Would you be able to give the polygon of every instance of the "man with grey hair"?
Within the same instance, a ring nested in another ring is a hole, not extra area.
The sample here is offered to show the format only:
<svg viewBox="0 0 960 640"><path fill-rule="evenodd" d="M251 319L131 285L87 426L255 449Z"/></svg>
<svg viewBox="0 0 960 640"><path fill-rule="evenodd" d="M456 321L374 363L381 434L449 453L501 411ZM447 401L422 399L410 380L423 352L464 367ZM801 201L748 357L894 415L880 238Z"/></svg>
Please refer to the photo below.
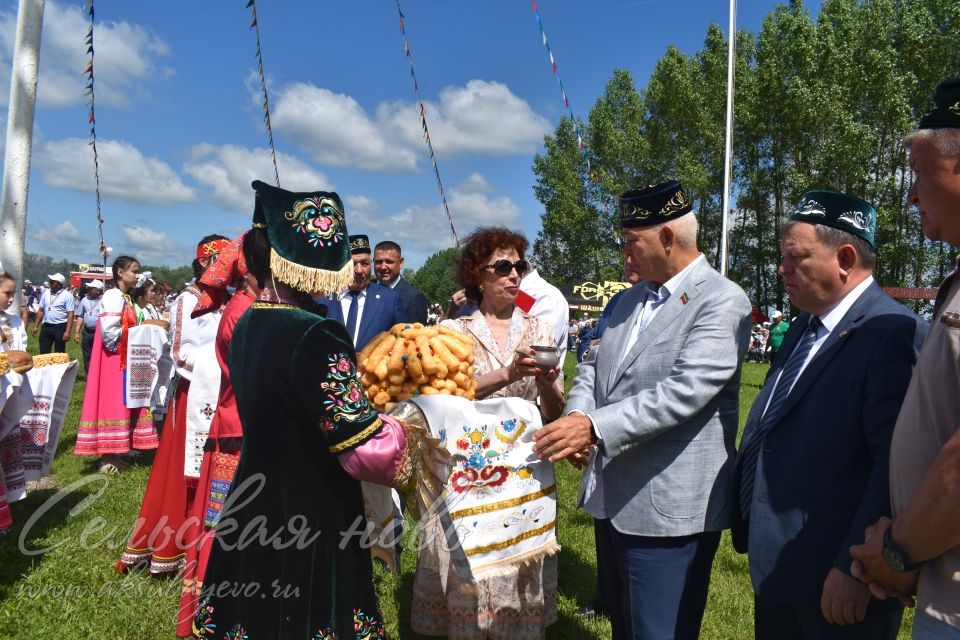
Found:
<svg viewBox="0 0 960 640"><path fill-rule="evenodd" d="M755 596L755 637L761 640L895 639L903 609L896 603L871 602L868 589L850 575L849 546L862 540L864 527L889 512L888 469L891 434L926 328L925 322L886 295L874 280L876 209L862 199L831 191L819 190L806 193L781 230L781 275L792 303L802 311L786 335L746 421L735 472L740 517L732 533L736 550L749 553L750 574Z"/></svg>
<svg viewBox="0 0 960 640"><path fill-rule="evenodd" d="M893 518L882 518L865 531L865 543L850 549L854 560L852 569L877 597L895 596L908 601L915 592L918 601L913 631L913 638L960 638L960 438L960 274L956 267L939 286L929 334L923 348L895 426L890 457L890 486ZM923 232L927 238L960 247L960 77L940 83L934 97L935 106L905 139L914 180L907 199L918 208Z"/></svg>
<svg viewBox="0 0 960 640"><path fill-rule="evenodd" d="M620 198L620 223L623 228L625 268L638 274L640 281L625 292L611 313L602 339L579 366L567 405L568 414L543 427L533 436L538 457L554 462L567 457L578 463L585 451L591 453L578 503L597 520L598 555L609 559L604 578L614 639L639 638L697 639L707 596L711 569L722 529L730 527L733 516L732 474L741 366L749 341L751 306L744 291L715 271L696 247L697 222L689 199L677 180L626 192Z"/></svg>

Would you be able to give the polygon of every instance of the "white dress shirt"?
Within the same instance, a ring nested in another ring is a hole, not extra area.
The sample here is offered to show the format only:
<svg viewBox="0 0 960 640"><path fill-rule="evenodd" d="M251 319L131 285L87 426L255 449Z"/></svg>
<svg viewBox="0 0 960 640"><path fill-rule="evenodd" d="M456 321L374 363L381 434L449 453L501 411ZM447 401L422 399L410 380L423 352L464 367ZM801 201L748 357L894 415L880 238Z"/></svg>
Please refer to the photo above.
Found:
<svg viewBox="0 0 960 640"><path fill-rule="evenodd" d="M791 390L806 368L832 332L852 306L874 281L872 274L840 300L830 311L819 317L821 323L817 330L816 339L794 380ZM766 406L764 408L764 415L769 405L770 401L773 397L783 369L777 375L776 381L768 397Z"/></svg>
<svg viewBox="0 0 960 640"><path fill-rule="evenodd" d="M365 302L366 295L369 285L361 291L357 297L358 304L356 325L354 329L354 333L351 337L356 346ZM352 298L349 289L339 294L339 299L343 316L344 327L348 325L349 310Z"/></svg>
<svg viewBox="0 0 960 640"><path fill-rule="evenodd" d="M649 282L644 282L647 289L645 303L635 312L632 321L634 325L630 338L621 353L621 363L636 343L642 330L652 322L658 312L676 291L695 265L707 259L701 254L659 287L655 287ZM606 512L603 495L602 472L604 458L597 447L590 460L589 466L585 471L584 502L583 507L586 512L598 519L606 519L608 516ZM601 444L602 440L598 440L597 445Z"/></svg>

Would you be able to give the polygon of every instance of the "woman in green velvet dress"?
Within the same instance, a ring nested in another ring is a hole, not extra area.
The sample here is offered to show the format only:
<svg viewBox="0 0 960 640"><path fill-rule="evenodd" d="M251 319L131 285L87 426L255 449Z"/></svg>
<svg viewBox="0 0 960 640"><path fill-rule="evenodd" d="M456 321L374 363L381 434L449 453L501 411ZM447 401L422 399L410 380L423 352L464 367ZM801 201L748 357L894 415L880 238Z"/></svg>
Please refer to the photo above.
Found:
<svg viewBox="0 0 960 640"><path fill-rule="evenodd" d="M193 626L196 638L301 639L384 638L385 632L374 589L369 548L361 543L364 519L360 479L402 487L413 482L410 460L425 442L420 432L370 408L359 382L353 345L342 324L325 318L311 300L318 294L338 292L352 280L352 268L341 200L332 192L292 193L255 181L258 199L253 228L246 236L243 248L248 268L264 293L236 324L229 355L230 374L245 435L239 465L220 519Z"/></svg>

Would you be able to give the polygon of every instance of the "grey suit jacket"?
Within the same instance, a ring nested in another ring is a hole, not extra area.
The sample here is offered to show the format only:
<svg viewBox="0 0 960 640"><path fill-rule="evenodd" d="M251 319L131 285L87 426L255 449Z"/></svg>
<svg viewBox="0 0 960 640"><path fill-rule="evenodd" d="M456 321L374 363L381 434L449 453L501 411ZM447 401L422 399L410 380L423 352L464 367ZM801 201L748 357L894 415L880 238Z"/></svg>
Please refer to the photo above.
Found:
<svg viewBox="0 0 960 640"><path fill-rule="evenodd" d="M625 356L624 352L647 291L644 281L624 292L609 320L601 342L580 365L567 403L567 411L580 411L592 418L601 440L603 494L607 514L616 529L625 534L651 536L681 536L731 527L735 500L732 491L732 475L738 419L738 397L741 367L749 342L751 306L745 293L735 284L721 276L701 256Z"/></svg>

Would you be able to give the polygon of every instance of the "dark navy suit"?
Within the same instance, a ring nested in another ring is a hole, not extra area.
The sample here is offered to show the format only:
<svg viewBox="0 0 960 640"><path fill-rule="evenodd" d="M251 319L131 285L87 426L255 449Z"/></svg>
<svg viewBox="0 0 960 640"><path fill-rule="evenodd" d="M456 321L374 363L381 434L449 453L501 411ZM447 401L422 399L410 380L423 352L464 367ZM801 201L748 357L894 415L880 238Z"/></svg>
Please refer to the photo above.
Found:
<svg viewBox="0 0 960 640"><path fill-rule="evenodd" d="M426 325L427 319L427 301L422 292L421 292L402 277L399 277L398 281L393 289L400 297L406 313L406 321L412 323L416 321Z"/></svg>
<svg viewBox="0 0 960 640"><path fill-rule="evenodd" d="M862 542L865 528L890 512L888 473L890 445L893 429L927 326L925 322L886 295L874 281L837 324L798 378L786 399L779 421L765 434L756 473L749 523L738 517L732 533L736 550L749 553L750 576L756 596L756 638L895 638L900 616L898 604L872 600L863 623L846 626L829 625L819 611L824 580L832 567L849 574L851 559L848 547ZM791 326L746 421L742 444L759 425L777 377L808 325L810 314L802 313ZM739 490L741 461L738 457L736 478Z"/></svg>
<svg viewBox="0 0 960 640"><path fill-rule="evenodd" d="M408 322L407 314L404 308L400 297L397 292L372 281L367 287L362 313L358 321L359 329L355 346L356 351L361 350L368 342L380 332L389 330L394 324ZM328 317L345 325L346 321L338 297L333 297L324 301L328 308Z"/></svg>

